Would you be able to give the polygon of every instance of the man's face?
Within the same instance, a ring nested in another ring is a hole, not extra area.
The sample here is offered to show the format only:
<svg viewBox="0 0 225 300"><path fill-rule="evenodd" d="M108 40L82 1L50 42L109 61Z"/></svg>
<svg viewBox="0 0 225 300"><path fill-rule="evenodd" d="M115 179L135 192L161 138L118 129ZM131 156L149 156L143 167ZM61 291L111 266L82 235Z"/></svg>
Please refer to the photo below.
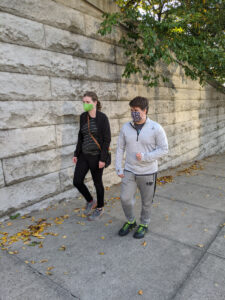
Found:
<svg viewBox="0 0 225 300"><path fill-rule="evenodd" d="M146 114L147 110L145 109L143 110L139 107L131 107L131 112L135 112L133 111L139 112L142 119L145 119L146 118Z"/></svg>

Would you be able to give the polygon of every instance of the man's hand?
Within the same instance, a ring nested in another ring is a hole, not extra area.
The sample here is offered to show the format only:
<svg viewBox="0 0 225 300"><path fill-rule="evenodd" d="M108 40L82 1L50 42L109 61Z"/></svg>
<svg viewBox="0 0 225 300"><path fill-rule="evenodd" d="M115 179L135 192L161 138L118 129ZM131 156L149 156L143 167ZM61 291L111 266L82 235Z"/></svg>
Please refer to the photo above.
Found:
<svg viewBox="0 0 225 300"><path fill-rule="evenodd" d="M124 178L124 174L121 174L117 176L121 177L119 178Z"/></svg>
<svg viewBox="0 0 225 300"><path fill-rule="evenodd" d="M142 156L140 152L136 154L136 156L137 160L141 161L142 160Z"/></svg>
<svg viewBox="0 0 225 300"><path fill-rule="evenodd" d="M99 161L99 169L100 169L105 167L105 162Z"/></svg>
<svg viewBox="0 0 225 300"><path fill-rule="evenodd" d="M77 157L73 157L73 163L76 164L77 162Z"/></svg>

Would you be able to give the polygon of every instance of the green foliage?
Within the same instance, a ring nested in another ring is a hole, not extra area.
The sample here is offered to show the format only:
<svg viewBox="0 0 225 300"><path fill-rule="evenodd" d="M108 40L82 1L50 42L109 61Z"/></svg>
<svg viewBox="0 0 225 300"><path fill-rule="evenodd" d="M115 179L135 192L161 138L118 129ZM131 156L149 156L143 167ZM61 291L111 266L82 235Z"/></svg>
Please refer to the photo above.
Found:
<svg viewBox="0 0 225 300"><path fill-rule="evenodd" d="M157 86L160 78L165 82L169 79L163 74L156 75L156 65L162 62L169 66L172 62L181 65L186 75L194 80L198 80L203 86L206 82L215 81L221 86L225 84L225 2L222 0L188 0L184 1L154 0L145 1L119 0L117 3L120 9L117 13L108 13L104 14L104 20L99 31L100 34L105 35L111 33L115 25L123 26L125 32L120 41L120 45L126 50L127 62L123 76L128 77L132 74L140 73L149 86Z"/></svg>

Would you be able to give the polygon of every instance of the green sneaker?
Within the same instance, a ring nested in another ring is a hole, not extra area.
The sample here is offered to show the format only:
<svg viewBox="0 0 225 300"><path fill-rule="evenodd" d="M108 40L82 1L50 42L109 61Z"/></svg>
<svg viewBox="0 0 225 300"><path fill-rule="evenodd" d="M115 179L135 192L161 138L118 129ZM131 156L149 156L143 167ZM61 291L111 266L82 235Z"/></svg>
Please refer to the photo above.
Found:
<svg viewBox="0 0 225 300"><path fill-rule="evenodd" d="M133 222L131 222L127 221L119 231L118 233L120 236L124 236L128 234L131 230L137 226L135 219Z"/></svg>
<svg viewBox="0 0 225 300"><path fill-rule="evenodd" d="M148 232L148 225L140 224L138 227L138 228L134 234L133 237L139 239L144 238L146 232Z"/></svg>

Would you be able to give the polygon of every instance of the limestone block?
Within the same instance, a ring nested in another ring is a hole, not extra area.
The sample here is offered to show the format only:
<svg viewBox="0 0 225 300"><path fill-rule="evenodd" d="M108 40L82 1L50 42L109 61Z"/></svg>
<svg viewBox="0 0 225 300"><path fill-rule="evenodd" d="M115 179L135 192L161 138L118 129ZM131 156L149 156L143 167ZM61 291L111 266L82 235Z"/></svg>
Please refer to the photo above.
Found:
<svg viewBox="0 0 225 300"><path fill-rule="evenodd" d="M166 87L160 87L150 88L143 85L139 85L139 95L140 95L149 99L158 99L162 100L163 99L167 99L190 100L196 100L200 99L200 90L176 89L174 89Z"/></svg>
<svg viewBox="0 0 225 300"><path fill-rule="evenodd" d="M115 184L119 184L121 181L121 180L117 175L115 171L112 171L106 174L104 174L103 179L103 183L105 187L107 186L109 187Z"/></svg>
<svg viewBox="0 0 225 300"><path fill-rule="evenodd" d="M29 206L17 211L19 213L22 215L27 214L31 213L30 212L39 210L44 209L50 206L50 205L54 205L58 203L60 203L64 201L70 201L75 200L75 199L78 195L78 191L74 188L58 194L57 194L51 197L41 201Z"/></svg>
<svg viewBox="0 0 225 300"><path fill-rule="evenodd" d="M116 81L118 78L117 73L117 69L115 64L113 64L102 62L92 60L88 60L87 62L88 70L88 76L89 80L95 80L112 81Z"/></svg>
<svg viewBox="0 0 225 300"><path fill-rule="evenodd" d="M131 84L119 83L117 84L118 92L118 100L123 101L130 101L135 97L139 95L143 96L141 95L143 94L139 94L139 86L137 85Z"/></svg>
<svg viewBox="0 0 225 300"><path fill-rule="evenodd" d="M0 94L0 100L50 100L51 98L50 82L49 77L45 76L28 75L12 73L0 72L0 87L1 85Z"/></svg>
<svg viewBox="0 0 225 300"><path fill-rule="evenodd" d="M5 184L4 175L3 174L2 161L0 161L0 188L4 186Z"/></svg>
<svg viewBox="0 0 225 300"><path fill-rule="evenodd" d="M102 111L107 114L108 117L111 118L115 118L117 119L126 116L130 116L130 111L129 102L127 101L103 101L102 104Z"/></svg>
<svg viewBox="0 0 225 300"><path fill-rule="evenodd" d="M100 27L100 23L103 21L95 17L93 17L89 15L84 15L86 28L86 35L94 38L112 42L118 43L122 36L122 32L120 28L118 27L114 27L113 32L105 36L104 37L99 34L98 31Z"/></svg>
<svg viewBox="0 0 225 300"><path fill-rule="evenodd" d="M78 133L79 129L79 125L77 124L60 124L62 125L57 125L56 127L57 145L59 146L74 145L77 141Z"/></svg>
<svg viewBox="0 0 225 300"><path fill-rule="evenodd" d="M60 189L59 174L57 173L52 173L47 175L26 181L11 186L0 188L0 213L17 209L33 204L47 197L49 197L56 193L60 193Z"/></svg>
<svg viewBox="0 0 225 300"><path fill-rule="evenodd" d="M120 82L131 84L144 84L144 81L141 75L139 74L131 74L129 78L124 77L123 75L125 68L125 66L119 65L118 64L116 68L117 72L117 80Z"/></svg>
<svg viewBox="0 0 225 300"><path fill-rule="evenodd" d="M98 17L100 18L102 15L102 11L101 11L93 6L93 5L88 4L86 1L68 0L55 0L55 2L60 3L64 5L72 8L76 10L78 10L84 13L87 13L88 11L88 14L93 16Z"/></svg>
<svg viewBox="0 0 225 300"><path fill-rule="evenodd" d="M119 126L119 120L117 119L110 119L109 122L110 120L111 135L113 136L118 135L120 129Z"/></svg>
<svg viewBox="0 0 225 300"><path fill-rule="evenodd" d="M113 45L105 42L99 41L95 39L86 37L81 35L72 33L67 31L45 25L46 43L46 48L50 50L89 58L98 60L105 61L115 62L115 58L114 47Z"/></svg>
<svg viewBox="0 0 225 300"><path fill-rule="evenodd" d="M95 81L88 81L72 80L57 78L51 78L52 94L53 98L57 100L76 100L81 101L85 91L92 91L96 92L98 96L100 101L107 100L116 100L117 98L117 90L116 85L115 83L111 83Z"/></svg>
<svg viewBox="0 0 225 300"><path fill-rule="evenodd" d="M0 43L0 69L3 71L23 73L43 75L61 76L68 77L77 77L84 76L87 71L86 60L79 58L73 58L72 56L43 50L9 44L4 43Z"/></svg>
<svg viewBox="0 0 225 300"><path fill-rule="evenodd" d="M18 44L19 45L23 45L35 47L39 47L41 48L45 46L44 35L44 28L42 24L25 19L5 13L0 12L0 41Z"/></svg>
<svg viewBox="0 0 225 300"><path fill-rule="evenodd" d="M84 18L83 14L80 12L62 5L50 0L47 1L43 0L23 0L19 1L15 0L7 1L9 0L1 0L0 5L0 10L7 12L23 17L37 21L46 24L65 29L69 31L75 32L84 33L85 29Z"/></svg>
<svg viewBox="0 0 225 300"><path fill-rule="evenodd" d="M70 189L74 187L73 184L73 179L75 166L72 167L64 169L59 172L60 183L61 191L63 191L70 188Z"/></svg>
<svg viewBox="0 0 225 300"><path fill-rule="evenodd" d="M5 129L13 129L27 127L35 127L39 126L56 124L69 123L79 122L79 117L83 110L83 106L82 101L46 101L43 106L43 101L0 101L0 128Z"/></svg>
<svg viewBox="0 0 225 300"><path fill-rule="evenodd" d="M221 93L212 88L208 88L210 89L202 90L200 91L201 97L201 99L206 100L214 101L215 100L220 100L224 99L224 95Z"/></svg>
<svg viewBox="0 0 225 300"><path fill-rule="evenodd" d="M127 58L125 54L125 49L121 47L117 46L115 47L116 53L116 63L119 65L125 65L127 61Z"/></svg>
<svg viewBox="0 0 225 300"><path fill-rule="evenodd" d="M69 167L73 165L72 159L75 146L66 146L68 147L59 148L51 150L38 152L6 159L3 159L3 167L5 176L5 180L7 185L12 184L19 181L26 180L39 176L42 176L46 174L51 173L58 171L63 168Z"/></svg>
<svg viewBox="0 0 225 300"><path fill-rule="evenodd" d="M56 146L55 126L42 126L44 127L39 127L22 129L18 129L6 131L0 131L0 158L5 158L22 154L39 151L52 148Z"/></svg>

